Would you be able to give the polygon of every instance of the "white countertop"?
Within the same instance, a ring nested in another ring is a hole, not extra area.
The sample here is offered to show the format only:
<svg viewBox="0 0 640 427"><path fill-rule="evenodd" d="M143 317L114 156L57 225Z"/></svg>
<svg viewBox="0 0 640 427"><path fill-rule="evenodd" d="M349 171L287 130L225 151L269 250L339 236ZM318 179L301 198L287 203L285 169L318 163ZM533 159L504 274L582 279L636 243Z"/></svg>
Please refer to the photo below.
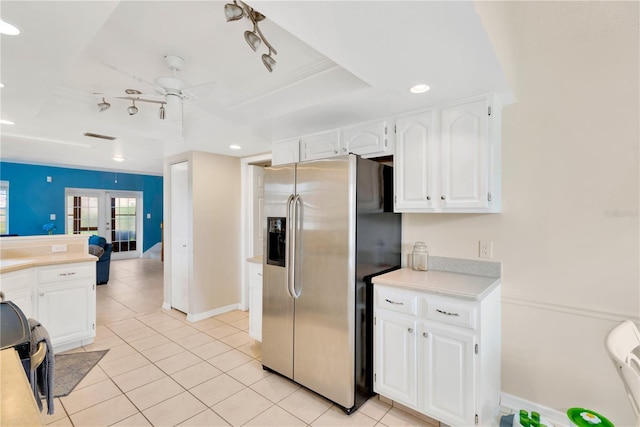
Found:
<svg viewBox="0 0 640 427"><path fill-rule="evenodd" d="M392 286L465 299L478 300L482 299L501 283L500 278L433 270L423 271L417 271L407 268L403 268L373 278L373 284Z"/></svg>
<svg viewBox="0 0 640 427"><path fill-rule="evenodd" d="M0 273L5 273L31 267L46 265L51 265L72 263L79 262L96 262L98 258L87 253L57 253L46 255L41 255L22 258L16 258L0 259Z"/></svg>

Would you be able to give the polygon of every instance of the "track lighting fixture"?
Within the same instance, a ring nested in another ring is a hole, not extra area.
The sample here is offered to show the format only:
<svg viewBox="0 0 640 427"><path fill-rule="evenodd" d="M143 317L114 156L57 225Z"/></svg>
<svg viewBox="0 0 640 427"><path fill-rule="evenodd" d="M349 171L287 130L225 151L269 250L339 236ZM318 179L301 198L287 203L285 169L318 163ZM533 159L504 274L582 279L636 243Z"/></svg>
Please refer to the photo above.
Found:
<svg viewBox="0 0 640 427"><path fill-rule="evenodd" d="M98 103L99 111L99 112L103 112L107 110L111 107L111 104L105 101L104 96L102 99L102 102Z"/></svg>
<svg viewBox="0 0 640 427"><path fill-rule="evenodd" d="M258 22L262 21L266 18L261 12L256 11L241 0L234 0L233 3L227 3L224 7L224 11L227 22L240 20L241 18L245 17L251 21L253 25L253 31L246 30L244 34L245 39L251 48L256 52L263 42L268 49L270 53L261 55L263 63L269 72L272 72L276 62L273 56L277 54L276 50L265 38L258 25Z"/></svg>
<svg viewBox="0 0 640 427"><path fill-rule="evenodd" d="M134 115L138 112L138 108L135 105L135 100L136 99L132 100L132 106L129 106L127 109L127 113L128 111L129 115Z"/></svg>
<svg viewBox="0 0 640 427"><path fill-rule="evenodd" d="M167 100L155 100L145 99L136 95L142 95L142 92L132 89L128 89L124 92L131 96L118 96L114 98L118 99L122 99L132 101L132 105L128 106L126 111L130 116L137 114L139 110L137 106L136 107L136 102L153 103L160 104L158 115L161 120L165 120L166 116L166 111L164 106L167 104ZM102 97L102 102L97 104L100 112L103 112L107 110L111 107L111 104L106 101L104 97ZM180 102L180 98L178 96L178 102Z"/></svg>

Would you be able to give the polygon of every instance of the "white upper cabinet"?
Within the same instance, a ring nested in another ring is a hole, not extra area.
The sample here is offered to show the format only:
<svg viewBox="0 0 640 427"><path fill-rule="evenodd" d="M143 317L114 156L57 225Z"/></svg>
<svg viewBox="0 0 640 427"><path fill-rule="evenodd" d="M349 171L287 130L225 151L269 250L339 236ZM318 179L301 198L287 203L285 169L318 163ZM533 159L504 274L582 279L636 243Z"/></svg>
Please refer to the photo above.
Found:
<svg viewBox="0 0 640 427"><path fill-rule="evenodd" d="M352 153L359 155L365 158L394 155L395 140L392 129L384 119L372 122L364 123L344 128L303 136L295 139L279 141L272 143L272 165L276 165L304 161L322 159Z"/></svg>
<svg viewBox="0 0 640 427"><path fill-rule="evenodd" d="M327 158L337 156L343 154L347 154L347 152L342 150L340 135L340 130L333 130L331 131L305 136L300 139L300 161L304 161Z"/></svg>
<svg viewBox="0 0 640 427"><path fill-rule="evenodd" d="M459 208L475 208L485 209L489 207L488 166L488 141L489 101L485 99L443 109L441 113L441 165L442 171L441 204L443 210Z"/></svg>
<svg viewBox="0 0 640 427"><path fill-rule="evenodd" d="M396 120L396 152L394 160L395 188L395 211L399 212L408 211L435 211L436 188L437 153L435 127L435 121L436 113L429 111Z"/></svg>
<svg viewBox="0 0 640 427"><path fill-rule="evenodd" d="M300 142L298 138L280 141L272 143L272 166L284 164L295 163L300 161Z"/></svg>
<svg viewBox="0 0 640 427"><path fill-rule="evenodd" d="M396 183L395 212L500 212L500 106L496 97L488 96L450 105L444 108L401 118L396 122L396 153L394 165Z"/></svg>
<svg viewBox="0 0 640 427"><path fill-rule="evenodd" d="M393 138L390 137L388 130L387 122L383 121L375 121L346 128L342 130L342 141L341 148L343 154L352 153L360 155L363 157L373 157L393 154Z"/></svg>

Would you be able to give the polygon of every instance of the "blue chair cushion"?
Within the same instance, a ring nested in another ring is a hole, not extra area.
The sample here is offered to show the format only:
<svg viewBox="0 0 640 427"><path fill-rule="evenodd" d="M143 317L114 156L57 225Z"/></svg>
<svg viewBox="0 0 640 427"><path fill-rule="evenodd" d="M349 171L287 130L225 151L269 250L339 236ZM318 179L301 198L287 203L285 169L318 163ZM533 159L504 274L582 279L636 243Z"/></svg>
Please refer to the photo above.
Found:
<svg viewBox="0 0 640 427"><path fill-rule="evenodd" d="M106 239L103 237L97 235L93 235L89 237L89 245L96 245L102 247L104 250L104 248L106 244Z"/></svg>

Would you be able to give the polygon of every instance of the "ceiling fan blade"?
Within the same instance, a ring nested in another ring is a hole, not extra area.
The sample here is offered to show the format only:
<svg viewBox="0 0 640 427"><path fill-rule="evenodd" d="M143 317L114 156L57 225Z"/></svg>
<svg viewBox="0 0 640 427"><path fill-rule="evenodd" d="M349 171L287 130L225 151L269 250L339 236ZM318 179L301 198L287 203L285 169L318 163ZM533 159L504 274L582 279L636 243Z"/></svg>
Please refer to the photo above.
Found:
<svg viewBox="0 0 640 427"><path fill-rule="evenodd" d="M201 99L210 97L221 91L222 87L218 82L208 82L206 83L186 87L181 91L191 94L195 98L199 98Z"/></svg>
<svg viewBox="0 0 640 427"><path fill-rule="evenodd" d="M207 102L201 99L197 99L190 102L194 105L200 110L206 113L214 115L225 119L235 123L239 123L242 122L242 116L228 109L216 102Z"/></svg>
<svg viewBox="0 0 640 427"><path fill-rule="evenodd" d="M129 72L114 65L106 63L101 63L105 66L115 71L127 76L140 83L146 84L152 87L159 93L164 95L166 93L165 89L158 85L145 79L135 75Z"/></svg>

